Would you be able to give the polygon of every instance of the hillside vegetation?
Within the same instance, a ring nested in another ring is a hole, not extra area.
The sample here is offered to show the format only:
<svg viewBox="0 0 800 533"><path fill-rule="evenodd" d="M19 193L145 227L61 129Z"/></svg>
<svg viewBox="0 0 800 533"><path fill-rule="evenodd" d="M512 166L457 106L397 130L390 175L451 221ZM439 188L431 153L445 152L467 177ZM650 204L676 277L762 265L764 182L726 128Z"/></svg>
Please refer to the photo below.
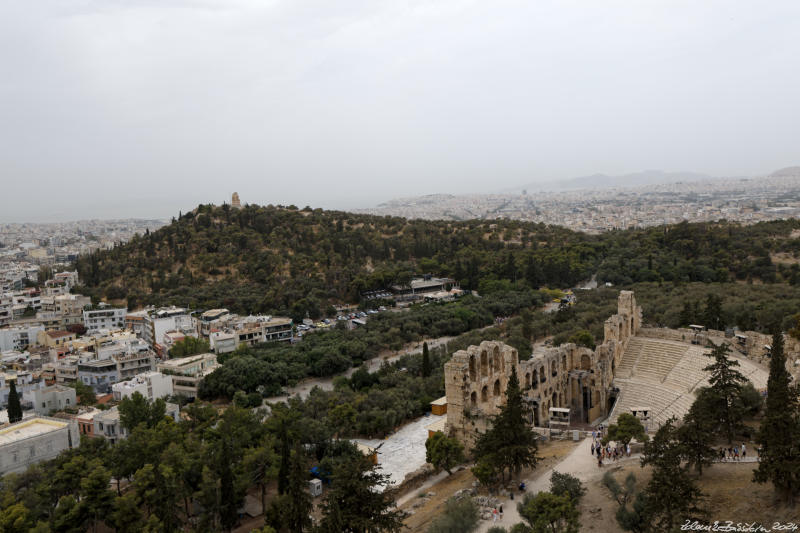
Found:
<svg viewBox="0 0 800 533"><path fill-rule="evenodd" d="M175 304L197 308L225 307L242 313L267 312L286 314L296 318L321 316L335 303L358 302L362 292L406 282L414 275L428 272L457 279L462 287L485 293L508 288L509 282L526 282L531 288L571 286L596 274L599 281L623 285L646 281L707 282L749 281L800 283L800 267L792 261L800 252L800 241L793 232L800 228L797 220L771 222L748 226L725 222L674 225L638 230L616 231L594 236L552 226L508 220L451 222L414 220L289 207L251 205L239 210L224 206L202 205L157 231L139 236L120 246L81 257L76 266L85 285L77 289L98 299L127 300L128 306ZM781 263L772 261L780 253Z"/></svg>

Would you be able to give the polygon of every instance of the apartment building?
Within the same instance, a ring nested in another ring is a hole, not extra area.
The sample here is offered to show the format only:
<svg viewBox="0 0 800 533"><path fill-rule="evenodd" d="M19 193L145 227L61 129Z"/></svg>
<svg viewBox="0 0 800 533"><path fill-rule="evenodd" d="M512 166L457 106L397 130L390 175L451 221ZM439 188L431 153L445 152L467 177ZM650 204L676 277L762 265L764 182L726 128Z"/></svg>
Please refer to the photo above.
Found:
<svg viewBox="0 0 800 533"><path fill-rule="evenodd" d="M0 373L0 408L5 408L8 402L8 398L10 391L10 382L14 380L16 391L23 403L33 390L45 387L44 382L34 376L31 372L25 371L13 371L7 370Z"/></svg>
<svg viewBox="0 0 800 533"><path fill-rule="evenodd" d="M53 411L61 411L67 408L75 407L77 405L75 388L59 385L53 385L32 390L28 396L33 406L35 412L40 415L47 415Z"/></svg>
<svg viewBox="0 0 800 533"><path fill-rule="evenodd" d="M44 327L40 325L29 325L27 326L16 326L0 329L0 351L8 351L12 350L21 351L38 343L38 338L39 332L44 332Z"/></svg>
<svg viewBox="0 0 800 533"><path fill-rule="evenodd" d="M217 324L218 330L212 331L209 335L209 340L212 350L217 354L233 352L241 344L251 346L262 343L280 341L290 341L293 336L293 319L283 317L259 316L238 317L234 315L228 317L226 321Z"/></svg>
<svg viewBox="0 0 800 533"><path fill-rule="evenodd" d="M116 383L112 386L112 390L113 396L116 401L121 401L123 398L130 397L137 392L150 401L160 398L165 398L173 395L173 383L172 376L166 375L156 371L151 371L140 374L129 380Z"/></svg>
<svg viewBox="0 0 800 533"><path fill-rule="evenodd" d="M123 329L125 326L125 318L127 314L127 308L115 308L111 307L106 304L100 304L97 308L91 309L85 309L83 312L83 321L88 333L93 334L103 330Z"/></svg>
<svg viewBox="0 0 800 533"><path fill-rule="evenodd" d="M173 383L173 393L182 395L193 398L197 396L197 388L200 381L207 375L219 367L215 353L206 353L175 359L164 361L158 364L158 370L163 373L171 376Z"/></svg>

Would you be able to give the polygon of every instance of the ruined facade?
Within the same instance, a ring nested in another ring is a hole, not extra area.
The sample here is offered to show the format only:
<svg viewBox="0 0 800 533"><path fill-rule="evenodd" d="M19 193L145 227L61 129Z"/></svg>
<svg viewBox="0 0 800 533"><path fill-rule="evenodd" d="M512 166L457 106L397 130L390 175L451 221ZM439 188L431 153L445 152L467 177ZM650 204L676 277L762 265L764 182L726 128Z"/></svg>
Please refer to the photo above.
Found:
<svg viewBox="0 0 800 533"><path fill-rule="evenodd" d="M610 391L614 370L619 363L628 341L641 328L641 308L637 306L633 292L621 291L618 301L618 313L606 320L604 327L604 342L593 350L571 344L566 344L535 353L526 361L520 361L516 349L497 341L484 341L480 345L456 352L445 366L445 383L447 402L447 419L446 432L471 446L478 431L482 432L487 429L492 416L497 414L505 401L505 394L511 372L515 369L524 396L531 409L530 422L535 426L547 426L551 407L571 408L572 423L590 423L607 416L610 408Z"/></svg>

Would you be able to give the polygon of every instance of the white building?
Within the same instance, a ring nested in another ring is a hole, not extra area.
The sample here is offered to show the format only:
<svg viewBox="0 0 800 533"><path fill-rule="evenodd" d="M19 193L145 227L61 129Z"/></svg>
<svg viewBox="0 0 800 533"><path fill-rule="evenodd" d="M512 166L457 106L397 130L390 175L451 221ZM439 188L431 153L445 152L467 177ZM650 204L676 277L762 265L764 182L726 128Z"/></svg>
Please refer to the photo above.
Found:
<svg viewBox="0 0 800 533"><path fill-rule="evenodd" d="M86 327L88 334L94 334L101 330L106 330L123 329L125 326L125 319L127 312L127 308L115 308L102 304L94 309L88 309L83 311L84 326Z"/></svg>
<svg viewBox="0 0 800 533"><path fill-rule="evenodd" d="M43 388L45 385L43 381L34 378L30 372L25 371L15 372L10 370L5 372L0 372L0 407L5 408L7 405L10 388L9 381L15 381L16 390L21 402L30 397L29 395L33 390Z"/></svg>
<svg viewBox="0 0 800 533"><path fill-rule="evenodd" d="M151 401L160 398L164 398L173 395L173 382L171 376L165 375L160 372L148 372L137 375L130 380L117 383L112 386L113 397L117 402L126 397L131 397L135 392L139 392L143 397Z"/></svg>
<svg viewBox="0 0 800 533"><path fill-rule="evenodd" d="M44 326L38 324L27 326L23 325L0 329L0 351L6 351L13 350L20 351L31 345L37 345L37 336L40 331L44 331Z"/></svg>
<svg viewBox="0 0 800 533"><path fill-rule="evenodd" d="M177 359L171 359L158 364L158 370L166 374L170 375L173 381L173 393L191 397L196 397L198 384L204 377L218 368L216 355L212 353L205 353Z"/></svg>
<svg viewBox="0 0 800 533"><path fill-rule="evenodd" d="M94 426L93 431L93 436L101 436L107 439L111 444L115 444L129 435L129 431L122 426L118 406L115 406L107 410L94 414L93 419ZM167 403L166 408L165 415L171 417L176 423L179 419L179 406L171 403Z"/></svg>
<svg viewBox="0 0 800 533"><path fill-rule="evenodd" d="M76 392L74 388L57 385L50 386L31 390L26 397L33 405L34 411L40 415L46 415L53 411L60 411L77 405L76 396Z"/></svg>
<svg viewBox="0 0 800 533"><path fill-rule="evenodd" d="M55 458L62 451L78 446L80 442L76 422L43 417L35 417L18 422L0 430L0 475L5 475L12 472L22 472L30 465Z"/></svg>

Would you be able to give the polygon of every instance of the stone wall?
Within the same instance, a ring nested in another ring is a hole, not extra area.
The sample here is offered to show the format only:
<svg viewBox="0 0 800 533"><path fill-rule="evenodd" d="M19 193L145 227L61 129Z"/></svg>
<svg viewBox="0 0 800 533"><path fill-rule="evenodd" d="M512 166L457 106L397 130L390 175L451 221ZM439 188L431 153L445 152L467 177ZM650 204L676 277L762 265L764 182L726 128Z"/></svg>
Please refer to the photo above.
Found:
<svg viewBox="0 0 800 533"><path fill-rule="evenodd" d="M604 341L593 350L571 344L567 344L534 353L528 361L520 361L517 350L498 341L485 341L478 345L456 352L445 366L445 381L448 410L446 433L459 438L470 448L474 443L477 433L487 431L493 417L505 402L505 393L512 370L516 371L520 386L531 409L531 424L535 426L548 426L550 407L570 407L573 423L590 423L609 415L609 394L614 370L621 358L628 341L641 328L641 308L636 305L634 294L630 291L621 291L618 303L618 312L605 322Z"/></svg>

